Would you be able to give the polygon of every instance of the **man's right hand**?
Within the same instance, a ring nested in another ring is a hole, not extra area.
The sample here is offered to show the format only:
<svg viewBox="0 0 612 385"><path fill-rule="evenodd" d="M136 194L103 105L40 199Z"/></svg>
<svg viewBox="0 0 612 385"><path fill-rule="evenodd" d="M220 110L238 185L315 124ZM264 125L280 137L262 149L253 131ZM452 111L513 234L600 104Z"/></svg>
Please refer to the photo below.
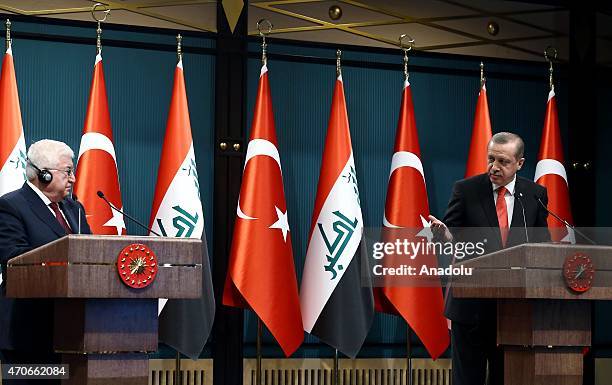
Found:
<svg viewBox="0 0 612 385"><path fill-rule="evenodd" d="M447 226L443 222L432 215L429 215L429 219L431 222L431 228L435 239L440 239L446 242L451 242L453 239L453 237Z"/></svg>

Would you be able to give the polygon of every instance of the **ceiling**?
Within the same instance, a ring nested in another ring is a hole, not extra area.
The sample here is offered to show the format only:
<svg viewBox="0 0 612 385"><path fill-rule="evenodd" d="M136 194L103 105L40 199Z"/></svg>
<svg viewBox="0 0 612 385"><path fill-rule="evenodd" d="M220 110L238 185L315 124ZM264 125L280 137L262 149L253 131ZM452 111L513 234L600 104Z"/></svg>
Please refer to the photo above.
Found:
<svg viewBox="0 0 612 385"><path fill-rule="evenodd" d="M248 3L248 29L250 35L258 35L257 20L268 19L274 26L270 36L295 40L392 48L397 47L400 34L409 34L415 41L416 50L488 57L507 58L540 61L547 46L554 46L558 51L560 60L567 60L569 47L569 11L563 6L515 1L492 0L278 0L253 0ZM103 0L111 10L107 21L111 23L153 27L216 32L216 0ZM91 10L94 0L0 0L0 12L68 19L92 21ZM598 63L612 64L612 17L601 13L597 15L598 35ZM239 0L221 0L230 25L235 24L246 2ZM343 15L337 20L331 20L329 12L331 6L340 6ZM498 33L493 35L488 32L487 25L497 23Z"/></svg>

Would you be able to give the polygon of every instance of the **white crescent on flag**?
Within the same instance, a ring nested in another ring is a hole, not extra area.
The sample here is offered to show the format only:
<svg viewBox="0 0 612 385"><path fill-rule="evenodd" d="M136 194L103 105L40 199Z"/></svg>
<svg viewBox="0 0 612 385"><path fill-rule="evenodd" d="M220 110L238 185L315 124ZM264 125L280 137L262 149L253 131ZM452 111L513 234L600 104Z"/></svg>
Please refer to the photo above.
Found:
<svg viewBox="0 0 612 385"><path fill-rule="evenodd" d="M263 139L254 139L249 142L247 150L243 172L246 168L249 161L257 156L268 156L275 160L277 164L282 176L282 170L280 162L280 156L277 147L271 142L267 140ZM239 196L237 207L237 216L242 219L249 220L253 220L258 219L248 215L244 213L240 206L240 198Z"/></svg>
<svg viewBox="0 0 612 385"><path fill-rule="evenodd" d="M562 163L557 160L553 159L544 159L537 162L535 174L534 179L535 182L541 177L548 174L554 174L559 176L564 179L566 184L568 184L567 176L566 171Z"/></svg>
<svg viewBox="0 0 612 385"><path fill-rule="evenodd" d="M399 151L393 154L391 168L389 176L389 181L394 173L397 169L404 167L409 167L413 168L419 172L423 178L424 183L425 181L424 172L422 163L420 159L416 154L409 152ZM388 221L386 217L386 213L383 213L383 226L390 228L401 228L401 226L395 225Z"/></svg>
<svg viewBox="0 0 612 385"><path fill-rule="evenodd" d="M106 152L112 157L116 164L116 157L113 143L108 137L100 133L94 132L90 132L83 135L81 141L78 158L80 159L81 155L90 150L101 150Z"/></svg>

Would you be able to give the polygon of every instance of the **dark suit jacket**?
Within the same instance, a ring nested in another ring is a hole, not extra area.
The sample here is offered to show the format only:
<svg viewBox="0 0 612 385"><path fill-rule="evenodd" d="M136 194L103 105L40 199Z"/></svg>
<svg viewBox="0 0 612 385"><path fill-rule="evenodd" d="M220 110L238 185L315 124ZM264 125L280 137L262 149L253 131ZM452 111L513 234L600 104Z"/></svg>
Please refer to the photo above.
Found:
<svg viewBox="0 0 612 385"><path fill-rule="evenodd" d="M481 241L486 238L485 248L485 254L502 249L501 237L493 195L493 186L487 174L481 174L455 183L450 201L443 221L449 228L453 234L455 241ZM509 247L526 242L529 235L529 242L543 242L551 240L547 228L547 212L538 202L536 197L540 198L544 205L548 204L546 188L517 175L515 187L515 200L512 218L506 246ZM447 298L445 313L448 318L454 321L471 324L493 320L495 315L495 305L494 301L465 299L453 299L451 288ZM525 235L525 227L529 229Z"/></svg>
<svg viewBox="0 0 612 385"><path fill-rule="evenodd" d="M52 300L17 300L6 297L6 283L10 278L5 273L8 260L23 253L48 243L66 235L65 231L50 210L28 184L24 184L22 188L6 194L0 198L0 265L3 271L4 281L0 287L0 349L37 350L45 350L50 351L52 345L53 327ZM71 228L76 234L78 227L78 215L81 214L81 233L90 234L91 232L85 216L85 211L79 202L67 198L59 204Z"/></svg>

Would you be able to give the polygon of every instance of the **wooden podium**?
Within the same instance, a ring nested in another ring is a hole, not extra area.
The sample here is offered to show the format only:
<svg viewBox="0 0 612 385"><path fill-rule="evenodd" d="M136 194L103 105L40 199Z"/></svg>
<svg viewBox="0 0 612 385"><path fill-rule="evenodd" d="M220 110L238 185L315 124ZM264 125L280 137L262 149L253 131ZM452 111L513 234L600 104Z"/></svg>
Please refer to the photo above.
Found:
<svg viewBox="0 0 612 385"><path fill-rule="evenodd" d="M582 385L583 367L583 348L591 346L591 300L612 300L612 247L554 244L524 244L456 264L473 268L473 275L453 277L452 287L454 297L492 299L497 300L497 342L504 350L504 385ZM592 287L587 292L577 293L569 289L563 276L563 267L566 257L583 254L591 258L595 271Z"/></svg>
<svg viewBox="0 0 612 385"><path fill-rule="evenodd" d="M149 237L83 235L69 235L9 260L7 267L7 296L17 298L53 298L55 303L54 310L54 350L62 355L62 362L69 364L70 378L62 384L95 385L112 383L116 385L147 385L149 374L147 352L156 351L158 342L158 298L199 298L202 294L202 245L201 240ZM157 256L158 271L154 281L146 287L135 289L123 283L117 270L117 257L124 248L133 244L143 244Z"/></svg>

